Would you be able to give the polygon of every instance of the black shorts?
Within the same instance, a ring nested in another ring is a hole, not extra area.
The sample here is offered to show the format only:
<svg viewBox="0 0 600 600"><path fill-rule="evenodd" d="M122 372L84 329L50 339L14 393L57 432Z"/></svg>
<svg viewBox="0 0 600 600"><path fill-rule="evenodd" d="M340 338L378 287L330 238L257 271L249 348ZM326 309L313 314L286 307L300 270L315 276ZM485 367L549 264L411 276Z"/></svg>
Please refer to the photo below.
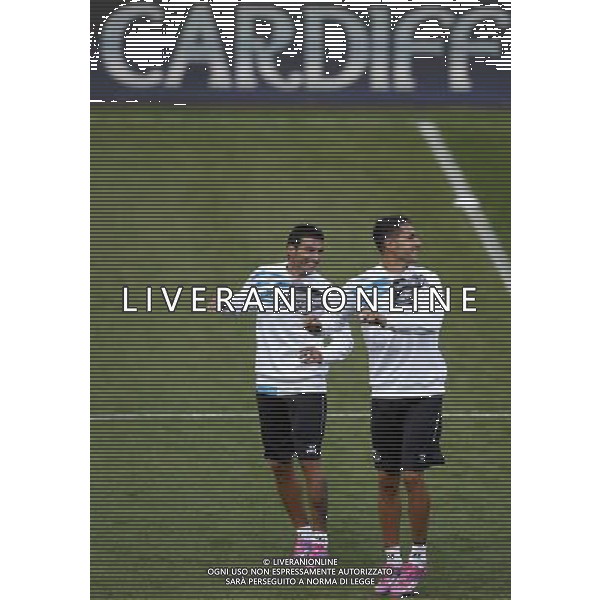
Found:
<svg viewBox="0 0 600 600"><path fill-rule="evenodd" d="M425 397L372 398L371 423L371 431L373 454L375 467L391 473L398 473L402 470L422 470L432 466L444 464L445 461L440 448L440 440L442 428L442 396Z"/></svg>
<svg viewBox="0 0 600 600"><path fill-rule="evenodd" d="M291 459L295 456L302 460L315 460L320 458L326 419L326 395L317 393L301 393L293 395L277 396L257 394L257 400L260 420L261 434L264 450L264 457L270 460L279 461L286 461Z"/></svg>

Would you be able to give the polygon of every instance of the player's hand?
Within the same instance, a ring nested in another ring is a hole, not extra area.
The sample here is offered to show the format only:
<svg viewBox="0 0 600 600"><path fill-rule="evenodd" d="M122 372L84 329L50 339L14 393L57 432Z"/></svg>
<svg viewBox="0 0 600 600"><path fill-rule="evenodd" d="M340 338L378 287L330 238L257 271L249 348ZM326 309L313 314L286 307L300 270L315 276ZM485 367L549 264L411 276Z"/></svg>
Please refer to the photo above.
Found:
<svg viewBox="0 0 600 600"><path fill-rule="evenodd" d="M386 326L386 321L385 316L379 313L366 310L360 313L360 319L364 324L377 326L384 327Z"/></svg>
<svg viewBox="0 0 600 600"><path fill-rule="evenodd" d="M321 350L315 347L308 347L300 350L299 357L301 362L306 365L314 365L322 363L323 357Z"/></svg>
<svg viewBox="0 0 600 600"><path fill-rule="evenodd" d="M320 320L316 315L312 314L308 314L304 316L304 327L310 334L315 335L319 335L322 331L322 324Z"/></svg>

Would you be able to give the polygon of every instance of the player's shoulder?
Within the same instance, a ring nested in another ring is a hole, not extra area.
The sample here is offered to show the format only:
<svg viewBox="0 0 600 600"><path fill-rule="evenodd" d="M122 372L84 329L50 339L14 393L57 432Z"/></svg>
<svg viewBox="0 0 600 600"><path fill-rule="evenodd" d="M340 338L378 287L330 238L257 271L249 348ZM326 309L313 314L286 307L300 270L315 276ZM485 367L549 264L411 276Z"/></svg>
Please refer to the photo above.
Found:
<svg viewBox="0 0 600 600"><path fill-rule="evenodd" d="M286 277L286 267L285 263L276 263L278 264L265 265L257 267L252 273L252 277L255 279L270 279L275 278L277 279Z"/></svg>
<svg viewBox="0 0 600 600"><path fill-rule="evenodd" d="M432 270L422 265L412 265L409 272L411 276L423 279L429 285L440 285L440 278L438 274Z"/></svg>

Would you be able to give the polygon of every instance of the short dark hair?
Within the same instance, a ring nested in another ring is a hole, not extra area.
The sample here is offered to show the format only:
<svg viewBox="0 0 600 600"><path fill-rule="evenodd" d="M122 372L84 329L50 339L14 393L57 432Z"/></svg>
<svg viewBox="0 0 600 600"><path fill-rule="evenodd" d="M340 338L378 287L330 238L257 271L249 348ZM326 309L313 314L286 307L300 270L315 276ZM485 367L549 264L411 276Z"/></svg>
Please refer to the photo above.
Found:
<svg viewBox="0 0 600 600"><path fill-rule="evenodd" d="M411 220L407 217L399 215L385 217L377 220L373 228L373 239L379 251L383 253L385 241L389 235L400 229L400 228L406 224L410 224Z"/></svg>
<svg viewBox="0 0 600 600"><path fill-rule="evenodd" d="M318 239L324 242L324 235L322 230L315 226L308 224L302 224L294 227L290 232L288 236L287 244L297 246L301 243L303 239L309 237Z"/></svg>

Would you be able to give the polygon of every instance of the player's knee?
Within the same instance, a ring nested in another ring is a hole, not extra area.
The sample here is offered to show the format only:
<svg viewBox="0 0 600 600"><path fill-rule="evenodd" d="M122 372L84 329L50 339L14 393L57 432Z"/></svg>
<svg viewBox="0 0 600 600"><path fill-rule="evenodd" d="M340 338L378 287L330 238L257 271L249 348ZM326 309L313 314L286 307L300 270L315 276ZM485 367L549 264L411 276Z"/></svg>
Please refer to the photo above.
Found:
<svg viewBox="0 0 600 600"><path fill-rule="evenodd" d="M380 495L385 498L391 498L395 497L398 491L399 485L400 475L383 472L379 476L379 487Z"/></svg>
<svg viewBox="0 0 600 600"><path fill-rule="evenodd" d="M422 471L405 471L402 476L403 482L405 486L408 490L414 489L420 487L424 485L424 475Z"/></svg>
<svg viewBox="0 0 600 600"><path fill-rule="evenodd" d="M291 476L293 473L293 464L292 460L277 460L269 459L268 462L275 476L279 478L283 478Z"/></svg>
<svg viewBox="0 0 600 600"><path fill-rule="evenodd" d="M302 459L299 461L305 476L308 482L320 483L325 480L325 474L322 468L321 461L317 459Z"/></svg>
<svg viewBox="0 0 600 600"><path fill-rule="evenodd" d="M305 471L320 472L322 468L322 463L320 453L315 454L310 454L298 455L299 463Z"/></svg>

